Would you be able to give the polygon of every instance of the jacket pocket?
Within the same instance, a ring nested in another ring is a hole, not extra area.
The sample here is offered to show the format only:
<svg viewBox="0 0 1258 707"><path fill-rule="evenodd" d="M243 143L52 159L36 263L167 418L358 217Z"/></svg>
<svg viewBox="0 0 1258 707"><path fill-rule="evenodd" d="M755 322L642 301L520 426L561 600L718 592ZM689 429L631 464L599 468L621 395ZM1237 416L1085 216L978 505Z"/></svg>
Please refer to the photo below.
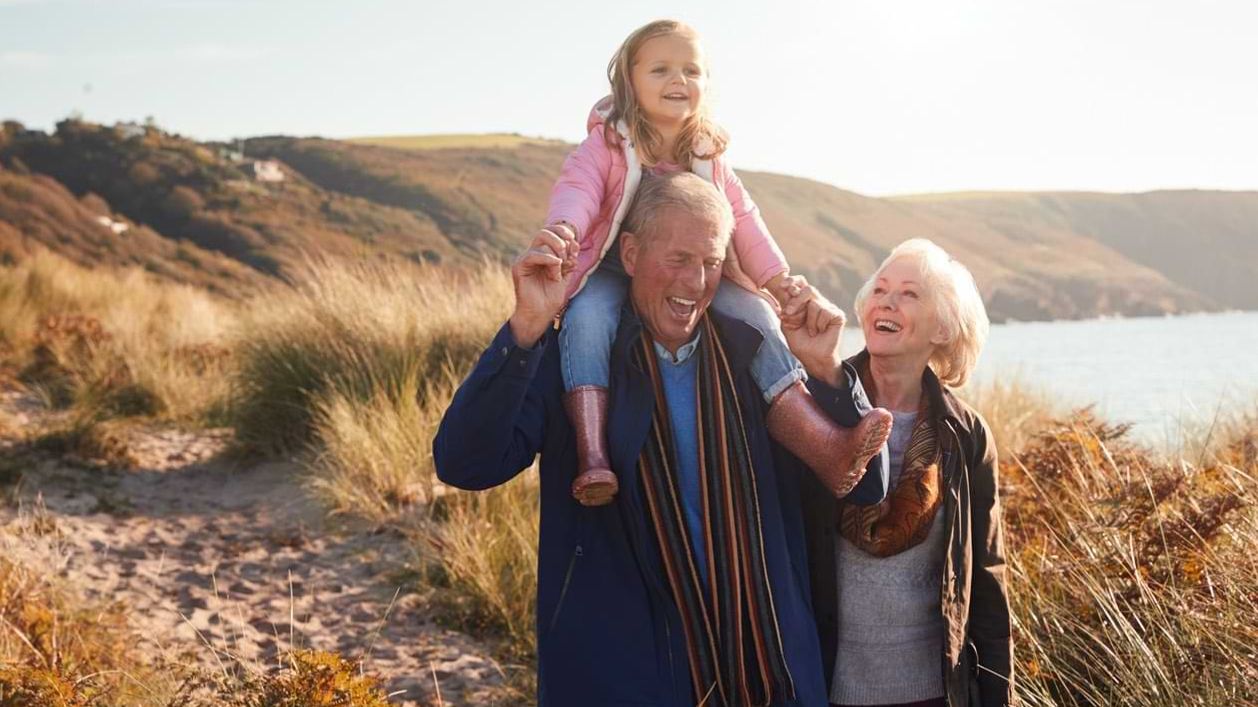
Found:
<svg viewBox="0 0 1258 707"><path fill-rule="evenodd" d="M559 596L553 613L547 628L548 632L553 630L558 621L566 599L568 594L573 575L576 569L577 563L584 554L583 546L579 543L574 546L573 551L566 569Z"/></svg>
<svg viewBox="0 0 1258 707"><path fill-rule="evenodd" d="M972 641L968 641L966 647L966 651L969 657L968 664L965 668L965 678L968 682L968 707L982 707L982 702L981 691L978 678L979 664L978 654L976 646Z"/></svg>

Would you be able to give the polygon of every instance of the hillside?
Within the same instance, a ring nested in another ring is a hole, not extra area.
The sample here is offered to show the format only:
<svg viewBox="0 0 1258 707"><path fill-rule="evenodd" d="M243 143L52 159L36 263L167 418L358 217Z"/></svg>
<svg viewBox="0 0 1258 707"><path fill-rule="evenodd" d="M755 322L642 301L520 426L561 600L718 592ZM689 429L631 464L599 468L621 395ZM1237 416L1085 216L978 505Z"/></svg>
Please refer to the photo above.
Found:
<svg viewBox="0 0 1258 707"><path fill-rule="evenodd" d="M202 248L186 240L167 239L146 226L136 224L113 212L108 203L91 193L78 198L50 176L0 170L0 262L12 262L31 255L40 247L61 253L78 264L88 266L139 267L172 280L197 285L219 294L229 294L258 284L262 278L257 273L236 260Z"/></svg>
<svg viewBox="0 0 1258 707"><path fill-rule="evenodd" d="M1124 194L1068 192L1024 193L967 193L902 197L895 201L926 209L945 217L981 218L1003 232L1033 234L1066 230L1088 236L1134 262L1157 271L1175 283L1225 306L1244 309L1258 309L1258 193L1187 190Z"/></svg>
<svg viewBox="0 0 1258 707"><path fill-rule="evenodd" d="M745 172L741 175L761 206L766 219L791 262L838 302L850 303L862 280L894 245L907 238L923 235L941 242L975 271L995 319L1082 318L1099 314L1133 315L1245 306L1232 299L1215 300L1071 227L1028 230L1004 227L978 214L938 214L931 206L866 197L814 181L769 173ZM356 141L265 137L249 141L247 151L284 161L322 188L427 213L449 238L477 250L512 255L545 215L546 199L569 145L524 140L512 147L483 147L466 140L411 140L396 137L382 140L401 149ZM1204 213L1202 228L1215 229Z"/></svg>
<svg viewBox="0 0 1258 707"><path fill-rule="evenodd" d="M8 123L0 139L0 161L10 172L38 174L57 180L67 191L173 242L184 242L222 255L262 276L280 276L312 254L339 256L386 253L418 261L437 262L457 257L456 249L424 214L319 189L293 170L279 166L283 181L265 182L254 177L254 161L226 156L220 146L198 143L150 128L142 135L127 135L118 129L64 120L51 136ZM59 240L43 244L70 257L87 247L71 224L73 217L65 212L67 223ZM120 250L140 248L129 231L112 239ZM18 215L0 211L0 222L19 223Z"/></svg>
<svg viewBox="0 0 1258 707"><path fill-rule="evenodd" d="M512 147L454 147L402 149L357 142L267 136L246 141L246 150L250 155L279 159L324 189L423 214L432 221L442 234L466 253L492 252L505 258L515 254L544 218L550 188L571 145L558 142L524 142Z"/></svg>
<svg viewBox="0 0 1258 707"><path fill-rule="evenodd" d="M945 215L894 200L867 197L808 180L762 173L745 173L744 181L755 196L789 260L840 302L850 303L862 282L893 246L911 237L928 237L938 242L974 272L993 318L1027 320L1086 317L1107 314L1144 315L1205 309L1219 306L1199 293L1176 284L1157 271L1132 261L1104 244L1070 229L1040 229L1032 233L1002 228L981 214Z"/></svg>
<svg viewBox="0 0 1258 707"><path fill-rule="evenodd" d="M116 235L69 208L43 207L38 236L32 235L30 207L21 197L0 202L0 246L17 253L18 234L83 262L134 262L143 252L145 268L186 281L198 281L192 272L215 272L199 280L281 278L310 254L350 255L383 254L456 267L489 259L509 260L543 219L550 187L571 145L511 135L387 137L344 141L276 136L245 140L243 157L220 145L199 143L149 128L141 135L75 121L63 121L53 135L27 131L10 122L0 134L0 164L9 183L30 179L85 209L106 210L137 228ZM1258 193L1158 192L1143 194L1030 193L934 195L875 199L806 179L746 171L742 175L792 264L846 307L863 279L898 241L919 235L935 239L974 270L994 319L1074 318L1109 314L1138 315L1227 308L1258 308L1258 289L1251 285L1258 273ZM284 175L282 183L258 181L253 171L255 160L275 160Z"/></svg>

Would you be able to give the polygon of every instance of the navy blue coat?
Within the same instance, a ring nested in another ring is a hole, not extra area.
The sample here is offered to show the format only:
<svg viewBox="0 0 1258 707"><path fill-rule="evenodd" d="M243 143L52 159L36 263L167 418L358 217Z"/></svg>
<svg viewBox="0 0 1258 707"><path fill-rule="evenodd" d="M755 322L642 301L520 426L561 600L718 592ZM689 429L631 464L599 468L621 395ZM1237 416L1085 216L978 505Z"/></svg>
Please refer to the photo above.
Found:
<svg viewBox="0 0 1258 707"><path fill-rule="evenodd" d="M504 483L529 466L540 452L540 524L537 615L539 699L540 707L596 707L616 705L695 706L680 615L669 591L637 474L637 461L651 424L652 392L644 372L630 362L628 352L638 339L642 325L627 307L612 351L608 432L611 460L620 480L620 492L612 505L584 508L569 494L577 463L571 427L564 411L557 339L550 332L529 351L516 346L509 327L504 325L456 394L440 425L433 449L439 479L461 489L480 490ZM712 313L723 336L744 413L760 503L766 560L788 666L795 684L798 699L780 705L828 706L820 647L810 602L810 588L800 496L801 462L770 441L764 421L765 404L747 368L762 336L747 324ZM809 388L831 415L851 425L856 418L854 402L862 400L860 388L839 391L812 380ZM880 502L887 490L886 468L881 458L849 497L864 503Z"/></svg>

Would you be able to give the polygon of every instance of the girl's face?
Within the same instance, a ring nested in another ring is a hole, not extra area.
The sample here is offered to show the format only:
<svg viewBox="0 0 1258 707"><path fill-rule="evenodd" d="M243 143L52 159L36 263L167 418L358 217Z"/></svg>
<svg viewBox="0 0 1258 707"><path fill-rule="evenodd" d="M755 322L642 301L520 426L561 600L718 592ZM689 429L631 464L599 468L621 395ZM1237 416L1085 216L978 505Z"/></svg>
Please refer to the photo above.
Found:
<svg viewBox="0 0 1258 707"><path fill-rule="evenodd" d="M912 359L929 358L936 346L945 342L946 335L939 322L936 306L924 285L918 265L907 258L897 258L887 265L878 276L860 314L862 329L870 354L876 356L905 356Z"/></svg>
<svg viewBox="0 0 1258 707"><path fill-rule="evenodd" d="M631 79L635 97L646 119L655 125L679 125L697 114L704 96L706 74L702 51L693 39L675 34L656 36L643 43L636 53L631 70Z"/></svg>

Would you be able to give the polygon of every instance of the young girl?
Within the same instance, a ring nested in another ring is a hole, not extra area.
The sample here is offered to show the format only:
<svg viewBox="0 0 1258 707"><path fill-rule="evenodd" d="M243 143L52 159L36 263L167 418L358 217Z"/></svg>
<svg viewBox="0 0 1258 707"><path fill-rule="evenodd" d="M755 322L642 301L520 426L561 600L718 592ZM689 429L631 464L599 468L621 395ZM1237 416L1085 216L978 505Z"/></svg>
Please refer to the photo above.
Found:
<svg viewBox="0 0 1258 707"><path fill-rule="evenodd" d="M884 411L866 417L856 429L839 428L819 407L802 384L804 369L789 351L772 306L755 292L765 288L779 303L785 303L807 283L794 276L740 180L722 159L728 138L709 118L705 98L707 67L694 29L677 21L663 20L649 23L629 35L607 67L613 94L596 104L588 120L589 137L567 158L551 196L547 230L580 243L560 337L566 409L576 431L579 472L571 490L583 505L606 505L619 489L608 458L605 433L610 351L629 284L614 241L642 176L688 169L704 177L728 198L736 219L731 248L713 307L756 328L765 338L752 363L751 373L770 406L767 421L771 436L810 466L836 495L843 495L858 481L866 463L878 452L891 428Z"/></svg>

